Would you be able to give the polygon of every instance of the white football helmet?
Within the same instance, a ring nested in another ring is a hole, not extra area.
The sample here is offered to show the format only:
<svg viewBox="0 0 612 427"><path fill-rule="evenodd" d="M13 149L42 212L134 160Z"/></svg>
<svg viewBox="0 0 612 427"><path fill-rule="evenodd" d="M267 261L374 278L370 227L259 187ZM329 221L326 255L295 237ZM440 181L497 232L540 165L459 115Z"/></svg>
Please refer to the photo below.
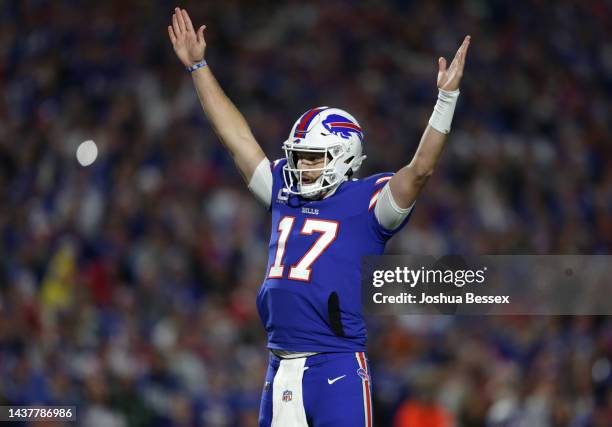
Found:
<svg viewBox="0 0 612 427"><path fill-rule="evenodd" d="M283 169L283 174L285 186L289 192L310 199L316 198L324 191L332 191L357 172L366 156L362 154L363 133L359 124L353 116L341 109L326 107L317 107L306 112L296 121L292 128L288 138L283 144L287 162ZM305 152L323 154L325 161L323 168L298 169L297 154ZM302 180L302 174L307 171L320 171L321 175L312 183L304 184Z"/></svg>

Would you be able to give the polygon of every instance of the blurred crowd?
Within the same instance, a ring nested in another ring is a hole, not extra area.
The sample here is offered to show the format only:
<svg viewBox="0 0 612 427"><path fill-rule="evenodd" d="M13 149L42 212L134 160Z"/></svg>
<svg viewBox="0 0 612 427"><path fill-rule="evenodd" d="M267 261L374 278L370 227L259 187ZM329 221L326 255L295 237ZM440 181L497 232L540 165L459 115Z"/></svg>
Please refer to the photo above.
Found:
<svg viewBox="0 0 612 427"><path fill-rule="evenodd" d="M174 55L166 31L175 3L166 1L1 0L0 17L0 404L78 405L78 425L100 427L155 426L255 426L267 357L254 299L265 269L269 231L268 214L254 201L202 113L190 79ZM207 58L220 83L245 116L270 159L276 158L294 120L311 106L334 105L355 114L365 131L367 159L362 174L397 170L411 159L435 102L437 56L451 57L465 34L473 35L462 90L447 148L406 229L391 241L388 252L438 254L608 254L612 244L612 1L351 1L347 0L277 1L184 1L196 25L206 23ZM400 427L596 427L612 425L612 320L608 317L388 317L368 318L377 425ZM94 164L84 169L75 161L76 146L92 138L101 152Z"/></svg>

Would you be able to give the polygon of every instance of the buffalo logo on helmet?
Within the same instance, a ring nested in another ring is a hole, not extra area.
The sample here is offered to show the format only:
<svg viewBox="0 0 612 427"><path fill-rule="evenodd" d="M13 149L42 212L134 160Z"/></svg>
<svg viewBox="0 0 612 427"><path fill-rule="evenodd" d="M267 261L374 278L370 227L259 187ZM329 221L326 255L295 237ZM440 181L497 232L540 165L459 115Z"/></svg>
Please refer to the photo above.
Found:
<svg viewBox="0 0 612 427"><path fill-rule="evenodd" d="M361 128L356 124L349 119L341 115L335 114L331 114L323 120L322 124L329 132L339 136L345 139L349 139L352 133L356 134L362 141L363 135Z"/></svg>

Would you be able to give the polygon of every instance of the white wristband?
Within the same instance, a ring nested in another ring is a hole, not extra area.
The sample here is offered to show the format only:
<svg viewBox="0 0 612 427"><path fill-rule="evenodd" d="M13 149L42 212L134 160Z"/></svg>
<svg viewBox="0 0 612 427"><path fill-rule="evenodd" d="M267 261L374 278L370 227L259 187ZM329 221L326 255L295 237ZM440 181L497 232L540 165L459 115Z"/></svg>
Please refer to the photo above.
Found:
<svg viewBox="0 0 612 427"><path fill-rule="evenodd" d="M438 99L433 112L429 120L429 123L431 127L444 134L448 134L450 132L451 124L454 113L457 100L460 92L459 89L452 91L446 91L439 88Z"/></svg>

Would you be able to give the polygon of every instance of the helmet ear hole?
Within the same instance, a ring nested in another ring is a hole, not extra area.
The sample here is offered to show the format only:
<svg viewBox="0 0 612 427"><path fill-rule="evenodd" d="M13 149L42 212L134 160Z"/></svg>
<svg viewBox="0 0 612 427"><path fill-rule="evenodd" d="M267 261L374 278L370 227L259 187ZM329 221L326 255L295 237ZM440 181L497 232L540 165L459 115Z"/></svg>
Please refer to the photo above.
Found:
<svg viewBox="0 0 612 427"><path fill-rule="evenodd" d="M354 172L352 167L350 168L349 168L346 174L347 178L349 179L353 176ZM345 160L345 164L350 164L353 160L356 157L354 156L350 156Z"/></svg>

